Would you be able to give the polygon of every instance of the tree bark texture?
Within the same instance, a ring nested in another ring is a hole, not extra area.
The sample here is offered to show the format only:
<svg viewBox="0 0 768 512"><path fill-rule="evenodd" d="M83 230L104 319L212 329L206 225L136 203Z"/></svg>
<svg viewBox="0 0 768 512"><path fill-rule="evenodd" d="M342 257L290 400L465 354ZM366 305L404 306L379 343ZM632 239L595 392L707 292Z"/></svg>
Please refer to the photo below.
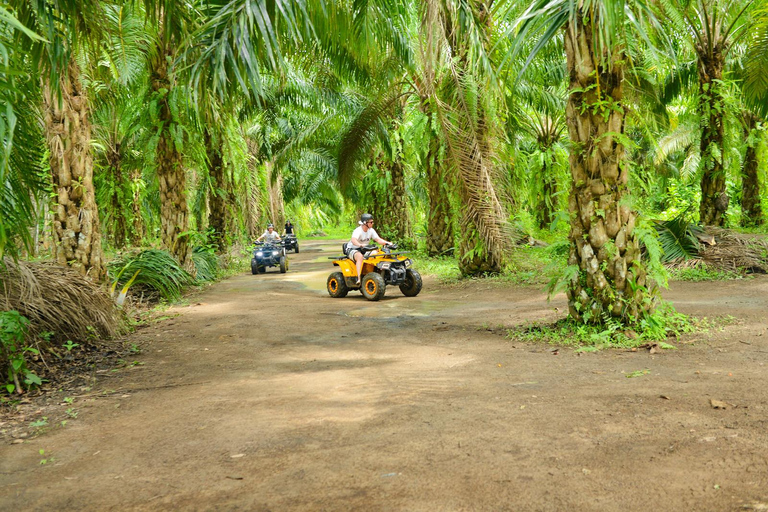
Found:
<svg viewBox="0 0 768 512"><path fill-rule="evenodd" d="M79 270L81 274L100 279L106 274L102 258L101 238L98 213L93 182L93 160L90 148L91 136L90 111L86 91L80 79L81 72L75 60L71 60L65 72L61 75L58 87L59 91L50 83L43 83L44 112L47 144L50 152L50 165L53 187L56 197L56 204L53 214L53 235L57 262L62 265L68 265Z"/></svg>
<svg viewBox="0 0 768 512"><path fill-rule="evenodd" d="M168 62L173 62L175 55L171 49L161 44L157 49L157 56L152 60L150 74L153 100L158 102L158 121L162 126L157 145L157 173L159 184L161 204L161 237L163 245L179 262L183 268L194 275L195 269L191 256L192 250L188 234L189 226L189 213L186 195L186 174L183 165L183 157L177 147L170 127L179 121L174 118L169 99L175 80L169 75Z"/></svg>
<svg viewBox="0 0 768 512"><path fill-rule="evenodd" d="M724 100L720 91L720 82L725 64L725 53L722 42L718 41L712 53L698 45L697 51L699 55L698 66L702 132L700 144L701 162L703 169L701 181L700 220L701 225L723 226L725 222L725 214L728 208L729 198L726 192L726 180L724 164Z"/></svg>
<svg viewBox="0 0 768 512"><path fill-rule="evenodd" d="M569 158L572 183L569 199L569 210L572 221L569 237L571 245L568 263L578 269L568 284L567 293L570 317L584 322L599 323L611 317L630 322L647 312L654 302L646 299L646 273L641 261L639 242L633 231L637 214L621 201L627 192L629 169L624 165L625 149L617 135L624 134L623 79L623 54L619 51L605 58L606 62L595 61L596 51L592 37L595 32L579 13L573 25L567 23L564 37L569 77L569 97L566 108L566 121L572 143Z"/></svg>
<svg viewBox="0 0 768 512"><path fill-rule="evenodd" d="M757 140L753 143L750 141L752 132L756 127L757 119L751 112L744 112L744 127L745 137L748 141L742 172L742 199L741 203L742 211L741 224L745 227L759 226L763 224L764 220L761 202L762 197L760 191L759 169L757 153Z"/></svg>

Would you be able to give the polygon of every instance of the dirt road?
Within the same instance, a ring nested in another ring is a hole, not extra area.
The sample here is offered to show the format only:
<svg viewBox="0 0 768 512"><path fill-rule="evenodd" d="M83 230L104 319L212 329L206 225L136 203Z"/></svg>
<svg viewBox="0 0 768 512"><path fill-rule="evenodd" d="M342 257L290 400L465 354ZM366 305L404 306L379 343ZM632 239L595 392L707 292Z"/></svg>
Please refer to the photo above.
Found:
<svg viewBox="0 0 768 512"><path fill-rule="evenodd" d="M658 354L614 350L579 354L570 350L506 340L495 327L562 317L563 299L548 303L541 289L476 283L447 288L427 279L421 296L406 299L394 288L381 303L369 303L356 293L344 299L331 299L323 289L337 243L308 241L291 261L289 274L241 275L215 285L186 305L171 309L170 318L138 331L128 339L143 349L134 366L103 374L93 389L78 391L71 407L77 416L24 443L0 445L0 510L199 510L296 511L319 510L473 511L695 511L768 510L768 478L768 323L768 277L722 283L675 284L667 295L682 312L705 316L733 315L734 324ZM725 402L727 409L712 408L711 399Z"/></svg>

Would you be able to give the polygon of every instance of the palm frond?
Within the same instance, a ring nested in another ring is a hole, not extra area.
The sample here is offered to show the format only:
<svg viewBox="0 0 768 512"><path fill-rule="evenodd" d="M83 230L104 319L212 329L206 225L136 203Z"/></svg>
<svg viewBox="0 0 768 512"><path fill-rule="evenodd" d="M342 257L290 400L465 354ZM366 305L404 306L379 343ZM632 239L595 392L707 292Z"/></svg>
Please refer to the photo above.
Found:
<svg viewBox="0 0 768 512"><path fill-rule="evenodd" d="M663 251L662 261L666 262L679 259L688 259L697 257L700 249L700 243L696 235L703 232L702 229L692 224L685 218L687 211L672 220L664 221L655 221L654 226L658 235L659 243Z"/></svg>

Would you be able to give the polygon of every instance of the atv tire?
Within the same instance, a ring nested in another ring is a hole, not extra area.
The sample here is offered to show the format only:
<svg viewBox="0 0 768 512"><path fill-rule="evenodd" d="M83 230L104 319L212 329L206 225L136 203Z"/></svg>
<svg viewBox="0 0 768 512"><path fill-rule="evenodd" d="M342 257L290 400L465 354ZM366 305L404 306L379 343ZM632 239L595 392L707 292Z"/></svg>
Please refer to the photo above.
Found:
<svg viewBox="0 0 768 512"><path fill-rule="evenodd" d="M361 285L362 285L362 292L365 298L371 301L377 301L384 297L386 289L386 285L382 276L375 272L370 272L363 277Z"/></svg>
<svg viewBox="0 0 768 512"><path fill-rule="evenodd" d="M297 243L294 250L297 255L299 252L299 247Z"/></svg>
<svg viewBox="0 0 768 512"><path fill-rule="evenodd" d="M327 289L330 296L334 298L341 298L345 297L348 293L349 289L346 283L342 272L335 272L330 274L327 280Z"/></svg>
<svg viewBox="0 0 768 512"><path fill-rule="evenodd" d="M280 272L282 273L286 273L288 269L288 261L286 257L287 256L281 256L279 262Z"/></svg>
<svg viewBox="0 0 768 512"><path fill-rule="evenodd" d="M259 268L258 264L254 261L252 261L251 264L251 270L253 275L255 275L259 274Z"/></svg>
<svg viewBox="0 0 768 512"><path fill-rule="evenodd" d="M398 286L403 294L408 297L415 297L421 291L423 284L422 279L418 271L411 269L406 270L405 282Z"/></svg>

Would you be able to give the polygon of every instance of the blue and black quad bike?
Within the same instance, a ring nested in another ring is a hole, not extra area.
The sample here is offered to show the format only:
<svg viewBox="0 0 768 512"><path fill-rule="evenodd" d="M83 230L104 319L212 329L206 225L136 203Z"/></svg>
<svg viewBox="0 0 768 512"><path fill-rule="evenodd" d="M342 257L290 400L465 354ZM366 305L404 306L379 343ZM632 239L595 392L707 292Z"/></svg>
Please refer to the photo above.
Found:
<svg viewBox="0 0 768 512"><path fill-rule="evenodd" d="M267 267L278 266L281 273L286 273L289 265L283 244L276 242L256 242L253 251L253 256L251 262L251 266L252 274L256 275L261 273L265 273Z"/></svg>

